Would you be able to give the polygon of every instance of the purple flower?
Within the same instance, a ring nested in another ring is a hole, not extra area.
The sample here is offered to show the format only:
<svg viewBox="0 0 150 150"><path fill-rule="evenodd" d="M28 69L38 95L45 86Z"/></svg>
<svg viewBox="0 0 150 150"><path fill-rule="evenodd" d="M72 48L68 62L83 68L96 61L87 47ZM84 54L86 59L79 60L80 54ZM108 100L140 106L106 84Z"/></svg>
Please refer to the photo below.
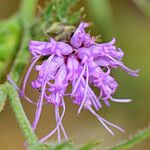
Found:
<svg viewBox="0 0 150 150"><path fill-rule="evenodd" d="M35 56L39 55L44 56L49 55L56 54L57 56L68 55L73 52L73 50L71 46L63 42L57 42L52 38L51 37L50 42L44 42L34 41L30 41L29 45L29 49L32 55Z"/></svg>
<svg viewBox="0 0 150 150"><path fill-rule="evenodd" d="M62 57L54 56L50 63L49 62L50 56L49 59L45 60L41 65L36 65L35 70L39 72L38 78L34 81L32 83L32 87L37 89L41 87L42 85L44 75L47 73L45 81L46 82L50 84L49 80L50 82L50 80L54 80L55 78L56 73L58 69L59 69L62 64L64 64L64 58ZM52 69L47 69L47 68L51 68Z"/></svg>
<svg viewBox="0 0 150 150"><path fill-rule="evenodd" d="M87 34L84 29L88 27L90 25L87 23L83 22L82 21L72 37L70 41L70 43L74 48L78 48L82 46L82 44L86 47L90 46L90 45L95 43L95 39L94 38L89 35L91 34Z"/></svg>
<svg viewBox="0 0 150 150"><path fill-rule="evenodd" d="M56 132L58 133L58 141L61 142L61 135L61 130L66 140L68 139L64 128L62 122L63 117L65 113L65 104L64 97L69 95L72 99L73 104L79 105L78 114L81 112L82 108L90 111L110 133L114 135L113 131L107 125L114 127L123 132L123 129L109 122L96 113L102 106L101 102L103 102L108 106L110 106L110 101L117 102L130 102L130 99L117 99L112 96L116 91L119 85L111 75L111 69L119 67L124 70L129 74L133 76L138 76L138 70L134 71L125 66L122 60L124 55L123 51L115 46L116 39L114 37L111 42L105 43L96 43L95 38L90 36L91 35L85 32L85 28L89 26L89 23L81 22L79 26L71 38L67 43L60 41L56 41L51 38L49 42L30 41L29 45L29 49L33 57L32 62L28 70L24 80L21 95L25 97L28 101L33 103L25 94L26 84L32 69L35 66L35 70L39 73L37 79L31 82L32 87L40 91L38 102L36 103L37 107L34 120L32 126L34 130L36 129L41 113L45 100L49 104L53 104L55 109L56 126L50 133L40 140L41 143L51 136ZM40 58L47 56L45 60L39 65L35 65L37 62ZM92 89L91 86L97 87L99 91L99 95L96 95ZM71 83L72 89L68 94L66 91ZM16 87L16 85L8 78L11 83ZM59 109L62 108L63 110L61 115Z"/></svg>

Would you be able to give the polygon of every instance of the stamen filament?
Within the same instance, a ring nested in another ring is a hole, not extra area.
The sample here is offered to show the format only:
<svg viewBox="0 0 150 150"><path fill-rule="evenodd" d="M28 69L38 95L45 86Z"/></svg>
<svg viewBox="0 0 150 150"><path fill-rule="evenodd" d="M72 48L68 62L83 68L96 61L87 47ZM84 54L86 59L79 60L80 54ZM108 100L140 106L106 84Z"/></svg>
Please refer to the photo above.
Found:
<svg viewBox="0 0 150 150"><path fill-rule="evenodd" d="M87 95L88 88L89 74L89 70L87 64L86 67L86 81L85 85L84 96L81 104L78 110L78 115L80 113L83 106L85 102Z"/></svg>
<svg viewBox="0 0 150 150"><path fill-rule="evenodd" d="M75 85L73 90L72 95L76 92L78 86L83 76L85 71L86 65L84 65L83 69Z"/></svg>
<svg viewBox="0 0 150 150"><path fill-rule="evenodd" d="M114 102L127 103L131 102L133 100L129 99L118 99L111 97L110 96L110 100Z"/></svg>
<svg viewBox="0 0 150 150"><path fill-rule="evenodd" d="M56 127L48 134L46 136L39 140L39 142L43 142L53 135L57 130L61 123L65 113L65 104L63 100L62 99L63 110L62 114L58 122Z"/></svg>
<svg viewBox="0 0 150 150"><path fill-rule="evenodd" d="M105 123L106 123L111 126L119 130L122 132L124 132L124 130L118 126L113 124L101 117L101 116L98 115L90 106L88 108L92 114L95 115L102 124L111 134L114 135L113 131ZM104 123L104 122L106 122Z"/></svg>
<svg viewBox="0 0 150 150"><path fill-rule="evenodd" d="M37 56L36 58L31 64L25 76L23 83L22 91L22 95L24 95L26 87L27 81L32 70L32 69L37 61L38 61L41 56L41 55Z"/></svg>

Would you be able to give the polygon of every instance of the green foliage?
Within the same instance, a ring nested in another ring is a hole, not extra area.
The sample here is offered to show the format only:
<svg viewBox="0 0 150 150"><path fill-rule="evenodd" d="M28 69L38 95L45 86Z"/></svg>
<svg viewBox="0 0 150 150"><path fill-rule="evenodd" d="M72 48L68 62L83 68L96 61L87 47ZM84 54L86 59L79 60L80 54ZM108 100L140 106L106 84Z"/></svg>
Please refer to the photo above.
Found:
<svg viewBox="0 0 150 150"><path fill-rule="evenodd" d="M31 145L29 148L29 150L53 150L53 146L51 144L47 143L43 143L39 144Z"/></svg>
<svg viewBox="0 0 150 150"><path fill-rule="evenodd" d="M30 123L27 118L25 113L21 104L20 99L16 90L12 85L8 84L7 85L7 89L9 89L8 92L9 101L13 109L14 113L16 117L20 127L22 130L26 140L28 144L29 145L33 145L37 143L38 142L37 139L38 139L32 129Z"/></svg>
<svg viewBox="0 0 150 150"><path fill-rule="evenodd" d="M150 127L147 128L141 131L137 134L127 141L120 144L110 149L111 150L127 150L133 147L137 144L150 137Z"/></svg>
<svg viewBox="0 0 150 150"><path fill-rule="evenodd" d="M80 148L79 150L91 150L100 144L100 142L89 142L89 143Z"/></svg>
<svg viewBox="0 0 150 150"><path fill-rule="evenodd" d="M52 143L51 144L49 143L44 143L36 144L30 147L29 146L29 150L91 150L96 147L99 143L97 142L91 142L87 144L80 148L76 148L73 144L71 144L68 142L63 142L65 143L58 144L54 143L56 144Z"/></svg>
<svg viewBox="0 0 150 150"><path fill-rule="evenodd" d="M73 32L75 28L74 26L79 23L80 19L80 11L72 11L73 5L74 7L77 1L78 0L52 0L50 3L46 3L46 7L42 12L41 16L40 16L35 24L34 24L32 32L34 38L37 39L41 40L42 36L44 38L42 39L49 40L50 37L55 37L56 40L63 40L67 38ZM46 36L43 36L44 35Z"/></svg>
<svg viewBox="0 0 150 150"><path fill-rule="evenodd" d="M12 66L10 74L13 79L16 83L19 83L20 75L21 75L23 71L25 66L27 65L25 64L28 64L30 57L28 50L28 42L31 37L30 36L28 33L29 32L27 29L26 34L25 32L21 42L21 46L17 55L16 59L15 59L13 67Z"/></svg>
<svg viewBox="0 0 150 150"><path fill-rule="evenodd" d="M54 143L56 144L52 143L51 144L49 143L44 143L36 144L30 147L29 146L29 150L78 150L76 149L75 149L73 145L67 142L63 142L65 143L58 144Z"/></svg>
<svg viewBox="0 0 150 150"><path fill-rule="evenodd" d="M0 38L1 36L0 41L0 61L6 61L4 60L9 59L8 56L12 54L17 47L19 43L20 39L21 31L18 19L13 17L13 18L10 19L0 23Z"/></svg>
<svg viewBox="0 0 150 150"><path fill-rule="evenodd" d="M23 3L24 1L21 11L20 9L21 14L17 15L18 17L21 16L21 18L19 18L19 28L23 29L20 31L24 34L22 34L22 38L19 39L19 49L17 52L15 51L15 59L13 65L12 65L10 70L10 74L13 80L17 83L18 83L23 70L26 64L29 59L29 53L27 47L28 47L28 43L31 37L30 30L30 25L27 23L26 23L29 18L28 19L28 15L31 13L32 18L33 17L36 4L36 0L24 0ZM9 99L9 101L16 117L19 125L29 146L32 145L36 144L38 141L37 137L33 131L29 121L24 111L18 95L18 93L14 87L8 83L7 82L4 84L6 87ZM10 58L14 58L12 55L13 54L7 54L7 56L10 60ZM23 12L28 10L26 9L29 8L28 12L28 13ZM31 3L31 6L29 7L28 8L27 3L29 6ZM29 22L32 24L32 21ZM27 19L25 22L25 18ZM15 18L13 21L15 22ZM33 18L31 19L30 17L31 21ZM18 26L16 25L15 25L16 27ZM17 31L16 34L17 36ZM31 7L32 6L32 9ZM23 15L25 16L22 16Z"/></svg>
<svg viewBox="0 0 150 150"><path fill-rule="evenodd" d="M59 22L64 23L70 25L68 24L73 24L73 25L77 23L78 22L79 22L80 13L79 12L75 12L71 11L71 7L72 9L74 5L75 7L75 5L77 1L78 0L52 0L52 2L51 3L47 3L46 7L43 13L43 20L50 23L53 22ZM75 19L71 21L70 20L71 18ZM77 16L79 17L74 17Z"/></svg>
<svg viewBox="0 0 150 150"><path fill-rule="evenodd" d="M57 144L54 148L54 150L77 150L73 145L67 142L63 142L65 143Z"/></svg>
<svg viewBox="0 0 150 150"><path fill-rule="evenodd" d="M19 13L18 13L20 18L23 25L27 27L30 27L33 22L33 20L35 17L35 13L38 0L21 0L21 3Z"/></svg>
<svg viewBox="0 0 150 150"><path fill-rule="evenodd" d="M5 105L7 94L7 89L5 85L6 84L4 84L0 86L0 113L2 111Z"/></svg>
<svg viewBox="0 0 150 150"><path fill-rule="evenodd" d="M19 21L17 17L13 17L10 19L0 23L0 54L0 68L1 70L0 75L0 79L1 81L4 77L9 68L10 64L11 64L19 46L19 44L21 40L21 27ZM9 57L10 56L12 57Z"/></svg>

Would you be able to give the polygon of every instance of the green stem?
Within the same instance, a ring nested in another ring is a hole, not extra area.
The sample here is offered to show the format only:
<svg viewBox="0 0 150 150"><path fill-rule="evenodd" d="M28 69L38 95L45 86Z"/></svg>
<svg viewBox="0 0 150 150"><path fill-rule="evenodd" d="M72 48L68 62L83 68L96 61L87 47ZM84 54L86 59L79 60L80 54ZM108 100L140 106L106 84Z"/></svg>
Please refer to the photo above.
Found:
<svg viewBox="0 0 150 150"><path fill-rule="evenodd" d="M38 0L22 0L20 7L20 16L22 21L26 24L31 24L31 23L33 20L35 13L36 7L34 7L38 5L37 4Z"/></svg>
<svg viewBox="0 0 150 150"><path fill-rule="evenodd" d="M16 58L11 69L10 74L10 75L15 82L18 83L21 75L25 66L29 60L28 43L31 38L30 29L31 26L34 18L35 10L37 2L37 0L23 0L22 3L22 5L20 10L20 14L21 18L20 19L22 25L23 35L22 33L22 38L19 50L17 54L16 53ZM30 146L38 142L37 137L33 131L29 121L25 113L17 92L12 85L8 84L8 88L6 89L9 89L8 94L10 101L11 106L14 112L21 129L24 134L26 140L29 146Z"/></svg>
<svg viewBox="0 0 150 150"><path fill-rule="evenodd" d="M132 147L144 140L150 137L150 127L148 128L144 129L146 130L141 131L136 135L129 140L115 147L110 149L111 150L127 150Z"/></svg>
<svg viewBox="0 0 150 150"><path fill-rule="evenodd" d="M23 28L23 32L21 44L17 55L13 66L11 72L10 71L11 76L15 82L19 82L19 80L20 76L23 71L23 70L29 59L28 47L28 43L31 38L31 36L30 32L31 28L30 28L32 24L34 19L35 13L37 2L39 0L22 0L22 2L20 8L20 18Z"/></svg>
<svg viewBox="0 0 150 150"><path fill-rule="evenodd" d="M27 118L25 113L21 104L20 99L16 90L12 85L8 84L7 85L8 90L9 88L8 94L10 101L11 106L13 109L15 115L20 126L20 128L21 128L27 142L29 146L38 143L38 139L31 127L30 123Z"/></svg>
<svg viewBox="0 0 150 150"><path fill-rule="evenodd" d="M13 66L10 72L10 74L13 80L17 83L18 83L21 75L25 67L25 66L29 60L30 58L28 50L28 42L30 38L30 34L28 28L25 28L24 33L22 38L22 42L17 55Z"/></svg>

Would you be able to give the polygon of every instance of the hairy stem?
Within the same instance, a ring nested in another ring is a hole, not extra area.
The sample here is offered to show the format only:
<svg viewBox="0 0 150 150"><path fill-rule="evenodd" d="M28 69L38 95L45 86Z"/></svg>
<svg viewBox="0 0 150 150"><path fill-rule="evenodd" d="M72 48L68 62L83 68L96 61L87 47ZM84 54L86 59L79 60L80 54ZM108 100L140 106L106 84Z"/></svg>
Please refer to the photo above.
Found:
<svg viewBox="0 0 150 150"><path fill-rule="evenodd" d="M20 128L21 128L27 142L29 146L38 143L38 139L31 127L29 120L28 120L21 104L20 99L16 90L12 85L8 84L7 84L9 91L8 90L8 95L10 100L10 104L13 109L15 115L19 124Z"/></svg>

